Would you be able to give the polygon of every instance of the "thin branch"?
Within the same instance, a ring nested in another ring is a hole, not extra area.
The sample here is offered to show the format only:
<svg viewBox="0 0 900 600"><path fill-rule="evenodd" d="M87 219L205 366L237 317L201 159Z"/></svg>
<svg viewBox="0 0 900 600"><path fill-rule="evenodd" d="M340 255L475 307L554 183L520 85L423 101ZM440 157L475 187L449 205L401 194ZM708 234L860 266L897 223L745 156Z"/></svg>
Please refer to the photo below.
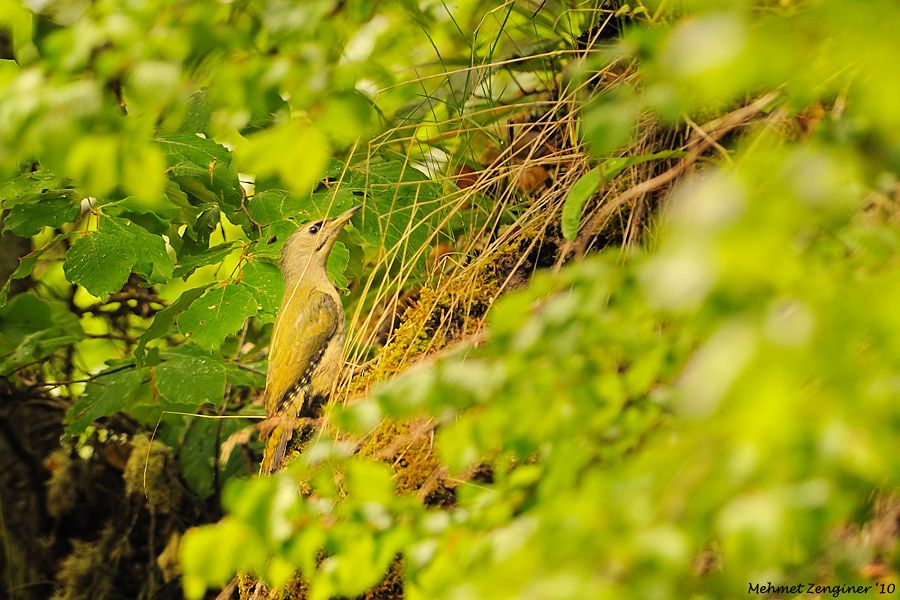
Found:
<svg viewBox="0 0 900 600"><path fill-rule="evenodd" d="M575 243L578 254L583 254L589 239L600 232L605 226L609 218L622 206L644 195L657 190L667 185L684 173L687 168L696 162L705 151L716 143L729 132L743 125L749 120L771 105L778 96L778 92L771 92L759 98L753 102L707 124L703 129L705 135L697 140L687 155L673 167L659 175L633 186L599 208L584 225ZM571 243L563 247L562 257L572 247Z"/></svg>

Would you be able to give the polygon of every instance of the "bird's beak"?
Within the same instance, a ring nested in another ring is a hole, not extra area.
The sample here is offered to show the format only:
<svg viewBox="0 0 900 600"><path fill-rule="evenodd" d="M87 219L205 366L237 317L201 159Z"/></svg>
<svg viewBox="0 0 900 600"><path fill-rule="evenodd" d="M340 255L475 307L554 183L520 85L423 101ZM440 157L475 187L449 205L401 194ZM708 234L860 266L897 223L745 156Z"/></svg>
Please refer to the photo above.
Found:
<svg viewBox="0 0 900 600"><path fill-rule="evenodd" d="M321 241L317 247L317 251L327 248L326 252L330 250L331 246L344 226L360 209L362 205L358 205L333 218L326 221L321 237Z"/></svg>
<svg viewBox="0 0 900 600"><path fill-rule="evenodd" d="M358 205L344 212L340 215L334 218L328 227L333 227L337 229L337 230L341 229L346 222L359 211L362 205Z"/></svg>

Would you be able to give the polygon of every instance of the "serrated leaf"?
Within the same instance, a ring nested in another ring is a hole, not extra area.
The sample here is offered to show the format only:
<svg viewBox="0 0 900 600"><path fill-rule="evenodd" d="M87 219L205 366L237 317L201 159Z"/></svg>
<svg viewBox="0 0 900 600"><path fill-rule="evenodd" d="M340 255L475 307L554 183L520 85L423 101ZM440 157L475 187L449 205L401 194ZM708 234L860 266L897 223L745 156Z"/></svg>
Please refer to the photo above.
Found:
<svg viewBox="0 0 900 600"><path fill-rule="evenodd" d="M427 254L423 247L447 211L442 204L440 187L414 168L400 161L366 164L365 172L355 167L346 170L334 163L327 173L330 179L340 179L338 191L328 202L333 202L345 197L349 207L363 200L363 207L358 222L359 230L367 246L378 251L385 251L395 256L394 266L404 264L408 267L410 261L415 260L411 275L421 273Z"/></svg>
<svg viewBox="0 0 900 600"><path fill-rule="evenodd" d="M308 209L308 202L305 203L303 197L286 190L274 189L257 192L247 203L247 209L252 219L260 225L267 225L280 220L304 215Z"/></svg>
<svg viewBox="0 0 900 600"><path fill-rule="evenodd" d="M174 405L192 410L204 403L220 404L224 396L225 386L225 368L223 363L208 357L197 356L195 357L179 357L173 360L169 360L155 367L157 389L165 401L164 408Z"/></svg>
<svg viewBox="0 0 900 600"><path fill-rule="evenodd" d="M72 283L80 285L97 297L104 298L122 288L131 273L131 269L137 259L134 248L125 240L118 236L98 230L78 239L67 252L63 267L67 279Z"/></svg>
<svg viewBox="0 0 900 600"><path fill-rule="evenodd" d="M189 255L180 255L178 264L173 271L172 276L175 277L186 278L194 272L197 268L211 264L215 264L220 262L233 252L236 246L235 242L227 242L213 247L198 254Z"/></svg>
<svg viewBox="0 0 900 600"><path fill-rule="evenodd" d="M265 363L255 363L247 365L243 364L239 367L237 363L230 362L226 362L226 378L227 384L238 387L261 388L265 387L265 381L266 377L265 372L266 367Z"/></svg>
<svg viewBox="0 0 900 600"><path fill-rule="evenodd" d="M297 225L291 221L283 220L275 222L263 229L262 233L259 238L261 243L254 245L252 254L257 257L266 257L278 259L285 242L292 233L297 229Z"/></svg>
<svg viewBox="0 0 900 600"><path fill-rule="evenodd" d="M257 303L248 288L232 283L209 290L205 295L193 302L189 308L177 318L180 331L194 343L204 349L214 349L220 346L225 337L238 331L247 319L257 313Z"/></svg>
<svg viewBox="0 0 900 600"><path fill-rule="evenodd" d="M306 211L305 216L311 221L338 215L349 209L362 203L362 194L358 195L347 189L342 188L335 190L331 190L323 192L316 192L310 195L305 207Z"/></svg>
<svg viewBox="0 0 900 600"><path fill-rule="evenodd" d="M273 315L278 311L284 292L284 282L280 271L275 264L262 260L255 260L246 262L242 272L241 285L248 287L259 306L260 311Z"/></svg>
<svg viewBox="0 0 900 600"><path fill-rule="evenodd" d="M135 248L136 262L134 268L136 272L142 275L151 283L165 283L172 274L174 265L166 250L166 246L161 236L150 233L146 229L127 220L113 217L104 217L100 222L105 231L126 240Z"/></svg>
<svg viewBox="0 0 900 600"><path fill-rule="evenodd" d="M57 178L51 174L41 170L34 172L27 172L0 184L0 206L7 208L26 200L29 196L48 192L57 183ZM63 189L57 192L62 193Z"/></svg>
<svg viewBox="0 0 900 600"><path fill-rule="evenodd" d="M231 153L224 147L209 139L202 138L192 134L177 134L156 139L165 156L171 176L185 192L202 200L209 200L234 206L239 206L243 198L243 194L236 171L231 164Z"/></svg>
<svg viewBox="0 0 900 600"><path fill-rule="evenodd" d="M173 222L178 223L189 220L194 220L190 216L186 215L182 207L172 202L159 203L150 208L134 197L127 197L118 201L102 204L102 210L104 215L119 217L132 222L155 234L160 235L168 233L170 227Z"/></svg>
<svg viewBox="0 0 900 600"><path fill-rule="evenodd" d="M153 283L164 283L171 274L173 266L161 237L150 233L141 227L123 219L105 216L100 219L99 229L78 239L68 251L63 265L66 276L70 282L81 285L96 297L105 298L111 293L118 291L124 285L133 268Z"/></svg>
<svg viewBox="0 0 900 600"><path fill-rule="evenodd" d="M3 229L11 231L20 236L29 237L37 234L46 226L55 228L73 221L78 213L78 206L68 194L55 192L39 195L29 202L25 202L14 205L3 221Z"/></svg>
<svg viewBox="0 0 900 600"><path fill-rule="evenodd" d="M95 377L87 386L84 394L69 411L66 418L68 424L65 430L67 434L76 435L80 433L95 420L128 409L131 401L147 375L145 369L125 369L106 375L102 373Z"/></svg>
<svg viewBox="0 0 900 600"><path fill-rule="evenodd" d="M563 205L561 219L561 227L563 235L567 240L573 240L577 237L583 208L586 201L595 194L601 183L601 176L600 167L594 167L578 179L570 188Z"/></svg>
<svg viewBox="0 0 900 600"><path fill-rule="evenodd" d="M210 284L184 291L176 301L156 314L153 321L140 337L134 351L134 356L139 362L143 360L146 354L145 348L147 343L152 340L164 336L175 322L177 316L184 311L212 285Z"/></svg>

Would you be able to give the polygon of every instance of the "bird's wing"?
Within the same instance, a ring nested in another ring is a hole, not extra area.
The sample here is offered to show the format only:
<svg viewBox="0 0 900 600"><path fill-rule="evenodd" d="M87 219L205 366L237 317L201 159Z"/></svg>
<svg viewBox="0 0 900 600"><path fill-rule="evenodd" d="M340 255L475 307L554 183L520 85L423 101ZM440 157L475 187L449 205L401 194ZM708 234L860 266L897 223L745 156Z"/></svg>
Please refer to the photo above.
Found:
<svg viewBox="0 0 900 600"><path fill-rule="evenodd" d="M271 417L279 412L289 397L309 382L310 377L321 359L331 339L337 330L342 318L341 309L331 296L316 289L307 291L295 290L295 298L283 305L276 320L270 352L265 394L267 415Z"/></svg>

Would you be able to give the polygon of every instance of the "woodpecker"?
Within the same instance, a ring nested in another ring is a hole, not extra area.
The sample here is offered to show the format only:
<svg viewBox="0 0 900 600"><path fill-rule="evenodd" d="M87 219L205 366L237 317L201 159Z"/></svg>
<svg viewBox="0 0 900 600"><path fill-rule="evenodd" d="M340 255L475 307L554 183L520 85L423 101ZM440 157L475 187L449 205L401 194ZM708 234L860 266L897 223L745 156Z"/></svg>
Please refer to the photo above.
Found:
<svg viewBox="0 0 900 600"><path fill-rule="evenodd" d="M270 347L265 392L267 423L270 428L259 473L268 475L281 467L298 418L315 418L326 400L341 369L345 332L344 316L340 297L336 288L327 277L327 260L339 232L360 207L356 206L334 218L305 224L292 233L282 248L280 266L285 282L285 294L275 320Z"/></svg>

